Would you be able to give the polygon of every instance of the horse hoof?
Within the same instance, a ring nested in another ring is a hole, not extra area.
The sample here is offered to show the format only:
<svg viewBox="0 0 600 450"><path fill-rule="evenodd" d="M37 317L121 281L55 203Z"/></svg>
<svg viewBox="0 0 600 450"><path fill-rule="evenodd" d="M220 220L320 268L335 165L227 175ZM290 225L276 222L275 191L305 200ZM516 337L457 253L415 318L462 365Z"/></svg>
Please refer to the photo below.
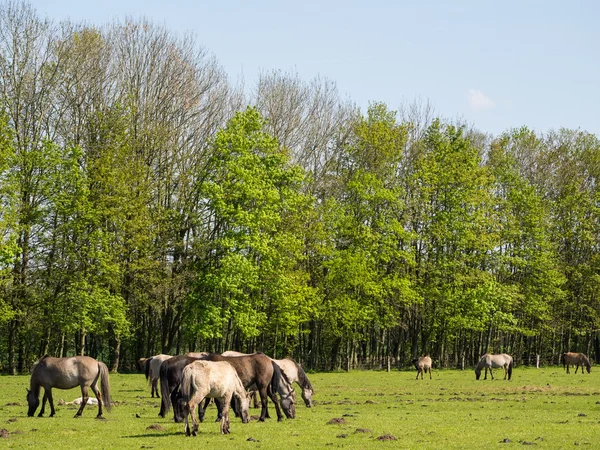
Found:
<svg viewBox="0 0 600 450"><path fill-rule="evenodd" d="M43 417L43 415L41 412L40 415L39 413L37 417Z"/></svg>
<svg viewBox="0 0 600 450"><path fill-rule="evenodd" d="M106 420L106 418L100 415L99 415L95 417L97 418L95 419L102 420Z"/></svg>
<svg viewBox="0 0 600 450"><path fill-rule="evenodd" d="M73 417L75 418L79 418L82 416L79 414L77 414Z"/></svg>

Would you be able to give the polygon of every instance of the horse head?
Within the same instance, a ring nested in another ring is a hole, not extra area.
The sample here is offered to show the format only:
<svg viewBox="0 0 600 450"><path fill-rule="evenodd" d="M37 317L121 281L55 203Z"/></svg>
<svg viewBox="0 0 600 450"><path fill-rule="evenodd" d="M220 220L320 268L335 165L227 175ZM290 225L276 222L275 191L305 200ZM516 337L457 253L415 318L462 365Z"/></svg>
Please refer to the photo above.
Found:
<svg viewBox="0 0 600 450"><path fill-rule="evenodd" d="M242 418L242 423L248 423L250 420L249 408L250 406L250 397L244 395L239 397L239 401L235 401L235 405L239 408L237 412Z"/></svg>
<svg viewBox="0 0 600 450"><path fill-rule="evenodd" d="M475 370L476 380L480 380L481 370L478 366Z"/></svg>
<svg viewBox="0 0 600 450"><path fill-rule="evenodd" d="M302 389L302 393L301 395L304 401L306 406L310 408L311 407L313 406L313 402L312 398L313 392L312 388L311 388L306 387Z"/></svg>
<svg viewBox="0 0 600 450"><path fill-rule="evenodd" d="M36 396L31 390L27 389L26 388L27 393L26 400L27 398L28 406L28 414L26 414L30 417L33 417L35 412L39 405L39 396Z"/></svg>

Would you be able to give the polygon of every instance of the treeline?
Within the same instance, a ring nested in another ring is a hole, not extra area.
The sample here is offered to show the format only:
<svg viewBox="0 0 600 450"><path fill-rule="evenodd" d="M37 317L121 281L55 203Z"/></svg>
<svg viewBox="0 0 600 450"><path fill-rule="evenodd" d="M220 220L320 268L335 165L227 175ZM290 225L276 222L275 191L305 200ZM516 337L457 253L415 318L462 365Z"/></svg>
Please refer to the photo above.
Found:
<svg viewBox="0 0 600 450"><path fill-rule="evenodd" d="M143 20L126 20L98 28L43 19L27 3L4 3L0 12L0 360L6 373L25 372L40 355L86 354L106 360L113 370L131 370L140 356L191 351L263 351L275 357L292 356L311 369L405 366L415 355L430 353L437 366L469 366L485 351L513 353L518 363L528 363L539 354L545 363L558 363L561 352L576 349L600 358L599 322L600 264L600 142L596 136L579 130L561 130L540 134L522 127L493 137L458 122L436 118L428 104L414 104L396 112L376 102L364 114L337 92L334 82L318 78L307 83L293 73L265 72L251 88L232 85L214 57L190 38Z"/></svg>

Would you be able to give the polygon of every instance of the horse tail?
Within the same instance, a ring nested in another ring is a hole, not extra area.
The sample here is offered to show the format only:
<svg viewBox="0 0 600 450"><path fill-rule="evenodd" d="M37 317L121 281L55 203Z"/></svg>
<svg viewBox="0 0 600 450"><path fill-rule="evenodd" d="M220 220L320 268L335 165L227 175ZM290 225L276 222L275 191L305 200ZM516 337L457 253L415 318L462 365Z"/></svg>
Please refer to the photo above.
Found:
<svg viewBox="0 0 600 450"><path fill-rule="evenodd" d="M186 368L184 368L181 381L179 387L182 401L187 404L193 396L195 392L195 385L193 381L193 371Z"/></svg>
<svg viewBox="0 0 600 450"><path fill-rule="evenodd" d="M513 365L513 361L514 361L512 357L511 356L507 372L508 374L508 380L510 380L512 375Z"/></svg>
<svg viewBox="0 0 600 450"><path fill-rule="evenodd" d="M169 388L168 371L167 373L168 365L163 363L160 367L159 374L161 394L162 397L161 402L163 417L169 410L171 406L171 401L170 396L171 392Z"/></svg>
<svg viewBox="0 0 600 450"><path fill-rule="evenodd" d="M98 366L101 380L101 387L100 385L102 400L103 404L108 411L110 411L112 407L112 400L110 394L109 372L107 367L105 363L99 361Z"/></svg>
<svg viewBox="0 0 600 450"><path fill-rule="evenodd" d="M149 358L147 358L144 365L144 368L146 380L149 380L151 368L151 366L150 364L153 358L151 357Z"/></svg>

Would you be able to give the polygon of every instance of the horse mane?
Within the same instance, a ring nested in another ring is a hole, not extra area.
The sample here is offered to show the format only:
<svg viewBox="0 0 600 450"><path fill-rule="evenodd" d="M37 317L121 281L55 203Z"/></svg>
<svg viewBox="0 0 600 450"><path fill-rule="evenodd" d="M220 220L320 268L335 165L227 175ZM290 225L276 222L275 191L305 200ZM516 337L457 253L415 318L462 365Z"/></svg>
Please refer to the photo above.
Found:
<svg viewBox="0 0 600 450"><path fill-rule="evenodd" d="M300 364L299 364L294 361L296 365L298 373L298 377L302 388L308 388L312 390L313 390L313 388L306 374Z"/></svg>

